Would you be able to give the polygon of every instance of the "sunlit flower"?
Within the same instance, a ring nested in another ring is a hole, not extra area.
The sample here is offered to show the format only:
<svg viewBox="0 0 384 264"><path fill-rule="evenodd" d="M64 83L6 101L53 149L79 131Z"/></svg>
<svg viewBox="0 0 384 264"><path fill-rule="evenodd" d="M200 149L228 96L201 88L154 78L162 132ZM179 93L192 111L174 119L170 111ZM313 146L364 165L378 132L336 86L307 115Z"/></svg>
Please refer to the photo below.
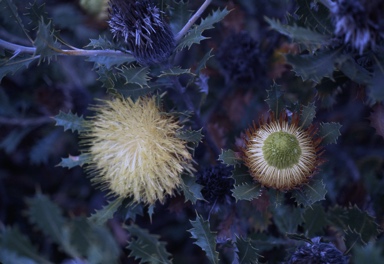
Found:
<svg viewBox="0 0 384 264"><path fill-rule="evenodd" d="M179 186L181 181L180 174L184 171L191 173L193 171L191 155L187 148L187 143L177 137L182 127L175 118L168 114L160 111L156 98L140 98L134 102L129 98L119 98L109 101L103 101L103 104L93 107L96 114L89 122L89 129L82 141L91 157L91 163L89 167L95 182L109 189L113 194L124 197L132 197L134 201L152 204L159 200L163 202L167 194L172 195L175 189Z"/></svg>
<svg viewBox="0 0 384 264"><path fill-rule="evenodd" d="M316 131L315 127L311 126L307 129L303 129L298 125L299 121L299 115L293 114L291 122L289 122L286 113L282 111L279 120L275 120L273 112L265 123L262 119L259 126L254 124L246 131L245 140L245 146L243 150L245 165L247 166L252 177L264 186L282 190L288 190L307 182L314 173L320 163L320 138L315 139L314 135Z"/></svg>
<svg viewBox="0 0 384 264"><path fill-rule="evenodd" d="M160 63L166 61L172 52L175 46L174 36L169 26L163 19L163 15L159 9L151 0L142 0L138 1L134 0L110 0L110 20L108 21L112 34L117 38L122 38L128 46L128 48L139 62L146 65Z"/></svg>

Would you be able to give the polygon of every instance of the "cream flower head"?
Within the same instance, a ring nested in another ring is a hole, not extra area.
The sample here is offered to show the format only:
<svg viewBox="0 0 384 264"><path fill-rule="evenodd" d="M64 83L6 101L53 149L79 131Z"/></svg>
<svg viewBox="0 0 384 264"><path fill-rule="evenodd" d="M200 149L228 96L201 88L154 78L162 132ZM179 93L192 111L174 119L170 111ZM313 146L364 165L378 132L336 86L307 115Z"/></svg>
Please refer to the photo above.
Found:
<svg viewBox="0 0 384 264"><path fill-rule="evenodd" d="M267 122L260 121L259 128L255 124L246 131L245 146L243 150L245 165L247 166L252 177L264 186L282 190L289 190L307 182L314 173L321 162L320 157L321 155L319 146L321 138L314 139L315 129L312 125L306 130L298 126L299 118L297 114L294 114L290 123L284 111L280 116L279 120L275 120L272 112Z"/></svg>
<svg viewBox="0 0 384 264"><path fill-rule="evenodd" d="M119 98L109 101L103 101L103 104L93 108L96 114L88 123L89 128L82 141L91 157L91 162L89 166L94 182L108 188L113 194L124 197L132 197L134 201L153 205L157 200L164 202L166 194L172 195L174 191L181 183L180 175L184 170L188 172L193 171L192 162L192 157L187 147L187 142L176 137L182 127L175 118L168 114L160 111L155 97L151 98L140 98L134 102L129 98Z"/></svg>

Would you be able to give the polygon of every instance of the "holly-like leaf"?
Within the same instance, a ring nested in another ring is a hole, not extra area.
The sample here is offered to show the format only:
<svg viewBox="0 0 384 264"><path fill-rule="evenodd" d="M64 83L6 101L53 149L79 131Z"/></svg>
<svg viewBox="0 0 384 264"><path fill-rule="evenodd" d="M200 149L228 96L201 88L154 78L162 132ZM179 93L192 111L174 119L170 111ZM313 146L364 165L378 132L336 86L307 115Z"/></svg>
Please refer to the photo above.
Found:
<svg viewBox="0 0 384 264"><path fill-rule="evenodd" d="M282 233L296 233L299 225L303 223L302 216L302 209L298 207L291 206L285 205L280 205L282 206L274 207L272 208L273 212L272 211L274 221L277 226Z"/></svg>
<svg viewBox="0 0 384 264"><path fill-rule="evenodd" d="M232 165L236 167L236 166L240 164L240 160L237 153L230 149L225 151L223 149L222 152L219 156L219 158L218 160L225 164L229 166Z"/></svg>
<svg viewBox="0 0 384 264"><path fill-rule="evenodd" d="M262 189L261 185L257 183L250 183L252 184L247 184L235 185L233 189L230 191L232 191L232 195L236 200L237 201L242 200L246 200L250 201L254 199L256 199L261 196Z"/></svg>
<svg viewBox="0 0 384 264"><path fill-rule="evenodd" d="M150 234L147 230L141 228L135 225L125 227L133 238L129 243L127 247L131 251L129 255L130 257L134 257L136 260L140 259L140 263L171 263L170 258L171 254L167 252L166 247L166 243L159 241L159 236Z"/></svg>
<svg viewBox="0 0 384 264"><path fill-rule="evenodd" d="M94 62L96 65L96 67L104 66L108 69L112 69L115 66L119 66L123 64L129 64L135 61L137 61L136 60L133 55L132 55L125 53L115 53L117 54L101 55L97 55L89 56L86 61Z"/></svg>
<svg viewBox="0 0 384 264"><path fill-rule="evenodd" d="M299 205L309 206L310 207L315 203L322 200L325 200L325 196L327 192L325 185L322 180L323 179L312 178L309 182L303 185L300 189L292 191L292 196Z"/></svg>
<svg viewBox="0 0 384 264"><path fill-rule="evenodd" d="M216 250L216 232L211 232L210 229L210 225L208 219L207 221L197 214L196 216L196 220L194 221L190 220L191 223L193 227L193 228L187 231L191 233L193 239L197 240L193 243L199 246L206 254L211 263L219 263L219 254Z"/></svg>
<svg viewBox="0 0 384 264"><path fill-rule="evenodd" d="M380 105L376 105L373 109L373 111L371 114L369 118L371 122L371 125L374 129L375 127L376 132L379 136L384 137L384 106Z"/></svg>
<svg viewBox="0 0 384 264"><path fill-rule="evenodd" d="M382 252L382 247L381 247L377 244L376 244L372 241L365 246L358 246L354 247L353 254L353 263L363 263L376 264L380 264L384 263L384 256Z"/></svg>
<svg viewBox="0 0 384 264"><path fill-rule="evenodd" d="M158 89L162 86L161 85L155 84L150 84L150 86L145 86L141 87L140 85L132 83L128 83L126 84L121 86L117 85L115 89L109 89L108 91L111 93L117 92L123 96L132 98L134 100L142 96L153 93Z"/></svg>
<svg viewBox="0 0 384 264"><path fill-rule="evenodd" d="M178 76L183 74L187 74L194 75L190 70L191 69L182 69L181 67L177 66L176 67L170 68L161 72L161 74L157 77L174 76Z"/></svg>
<svg viewBox="0 0 384 264"><path fill-rule="evenodd" d="M244 264L255 264L259 263L258 258L262 256L257 253L257 249L252 245L252 243L250 239L244 239L238 236L235 243L236 247L236 253L238 260L239 261L235 263Z"/></svg>
<svg viewBox="0 0 384 264"><path fill-rule="evenodd" d="M133 222L135 222L138 215L143 216L144 214L144 207L142 203L136 203L131 199L127 199L123 201L122 205L119 210L119 214L122 215L122 216L125 221L129 219L132 219Z"/></svg>
<svg viewBox="0 0 384 264"><path fill-rule="evenodd" d="M99 35L99 38L97 39L90 39L90 43L84 47L89 47L95 49L102 49L104 50L109 49L116 50L119 48L116 44L112 42L104 36L103 37Z"/></svg>
<svg viewBox="0 0 384 264"><path fill-rule="evenodd" d="M78 166L82 167L85 164L90 162L90 155L86 154L83 153L78 156L75 156L69 155L68 158L61 158L61 162L56 166L59 166L70 169L74 167Z"/></svg>
<svg viewBox="0 0 384 264"><path fill-rule="evenodd" d="M98 210L93 214L89 217L89 220L99 225L102 225L112 218L122 204L124 199L125 198L119 197L112 201L109 201L107 205L102 207L102 209Z"/></svg>
<svg viewBox="0 0 384 264"><path fill-rule="evenodd" d="M149 67L128 67L124 66L120 69L120 71L119 75L125 78L126 83L131 83L139 85L140 87L147 86L148 86L148 82L150 79L148 75L149 71Z"/></svg>
<svg viewBox="0 0 384 264"><path fill-rule="evenodd" d="M300 123L299 121L300 126L304 129L308 128L312 123L314 118L315 118L316 112L316 107L314 101L313 103L309 103L307 106L303 106L303 108L300 117Z"/></svg>
<svg viewBox="0 0 384 264"><path fill-rule="evenodd" d="M176 135L178 138L191 143L196 147L201 141L203 137L202 133L202 129L198 130L185 130Z"/></svg>
<svg viewBox="0 0 384 264"><path fill-rule="evenodd" d="M181 50L187 47L188 47L188 49L194 44L198 44L203 40L208 38L202 35L202 33L206 30L213 28L213 24L220 22L230 11L229 11L225 8L222 10L219 9L215 11L210 15L204 19L202 19L199 25L195 26L183 37L179 43L176 48L176 50Z"/></svg>
<svg viewBox="0 0 384 264"><path fill-rule="evenodd" d="M234 169L232 172L232 177L235 181L235 185L248 184L253 184L254 182L252 176L249 174L248 169L247 167L243 166L236 166L238 167L234 167Z"/></svg>
<svg viewBox="0 0 384 264"><path fill-rule="evenodd" d="M16 4L11 0L1 0L0 3L0 17L1 17L0 21L2 22L2 26L4 26L4 29L7 28L7 31L12 33L19 30L19 32L21 32L28 36L27 30L25 28L21 18L20 17L17 8Z"/></svg>
<svg viewBox="0 0 384 264"><path fill-rule="evenodd" d="M59 114L54 117L54 119L56 122L56 126L63 126L65 131L70 129L72 132L79 131L77 132L81 132L85 129L84 128L85 121L82 115L80 117L76 114L72 114L71 112L65 113L61 111L60 110Z"/></svg>
<svg viewBox="0 0 384 264"><path fill-rule="evenodd" d="M39 62L47 60L49 64L53 56L57 56L59 53L57 52L61 50L59 43L58 45L57 40L57 39L52 28L51 21L47 22L49 23L44 22L44 21L43 17L39 23L38 28L36 35L36 37L33 44L37 48L35 54L40 55Z"/></svg>
<svg viewBox="0 0 384 264"><path fill-rule="evenodd" d="M346 76L355 82L361 84L368 84L370 81L372 77L370 72L356 62L356 60L350 55L344 55L340 61L338 63L337 68Z"/></svg>
<svg viewBox="0 0 384 264"><path fill-rule="evenodd" d="M281 89L281 86L275 83L271 86L271 90L267 90L268 96L266 100L265 100L269 106L270 110L274 112L277 119L279 119L278 118L285 107L284 94Z"/></svg>
<svg viewBox="0 0 384 264"><path fill-rule="evenodd" d="M26 55L18 55L17 57L10 59L12 60L4 59L0 59L0 82L6 75L13 74L20 70L25 69L29 67L30 63L36 60L36 56L31 57Z"/></svg>
<svg viewBox="0 0 384 264"><path fill-rule="evenodd" d="M338 137L341 135L340 130L341 126L339 123L335 123L331 122L333 123L322 123L320 124L320 128L318 134L321 138L322 136L322 140L321 144L324 145L332 144L336 144Z"/></svg>
<svg viewBox="0 0 384 264"><path fill-rule="evenodd" d="M323 235L324 231L323 229L328 225L327 218L326 214L322 205L318 204L315 204L310 207L309 208L308 206L303 215L304 223L305 221L305 226L306 234L310 237L320 236Z"/></svg>
<svg viewBox="0 0 384 264"><path fill-rule="evenodd" d="M185 200L185 202L190 201L194 204L195 204L197 200L204 200L204 198L201 192L203 188L203 186L197 183L196 182L195 178L190 176L186 174L182 174L182 182L181 186L184 194Z"/></svg>

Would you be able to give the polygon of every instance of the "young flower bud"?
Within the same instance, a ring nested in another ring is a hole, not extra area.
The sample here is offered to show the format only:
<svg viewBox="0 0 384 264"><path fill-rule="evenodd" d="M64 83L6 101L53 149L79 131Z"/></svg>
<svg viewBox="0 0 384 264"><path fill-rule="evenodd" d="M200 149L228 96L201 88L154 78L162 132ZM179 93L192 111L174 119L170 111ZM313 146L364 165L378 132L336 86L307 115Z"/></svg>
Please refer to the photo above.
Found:
<svg viewBox="0 0 384 264"><path fill-rule="evenodd" d="M93 107L96 114L87 124L88 130L83 136L81 144L88 148L86 152L91 156L91 162L88 166L95 183L107 188L115 195L125 197L132 197L134 201L153 205L157 200L164 202L166 194L172 195L181 182L180 174L184 171L192 173L192 157L187 148L187 143L176 136L183 127L171 116L161 111L157 105L156 97L150 98L139 98L135 103L130 99L118 98L111 101L103 101L103 104Z"/></svg>
<svg viewBox="0 0 384 264"><path fill-rule="evenodd" d="M134 0L110 0L109 5L110 20L108 21L111 31L115 38L122 38L139 63L146 65L161 63L167 60L175 46L174 36L169 26L164 20L161 12L151 0L142 0L138 1Z"/></svg>

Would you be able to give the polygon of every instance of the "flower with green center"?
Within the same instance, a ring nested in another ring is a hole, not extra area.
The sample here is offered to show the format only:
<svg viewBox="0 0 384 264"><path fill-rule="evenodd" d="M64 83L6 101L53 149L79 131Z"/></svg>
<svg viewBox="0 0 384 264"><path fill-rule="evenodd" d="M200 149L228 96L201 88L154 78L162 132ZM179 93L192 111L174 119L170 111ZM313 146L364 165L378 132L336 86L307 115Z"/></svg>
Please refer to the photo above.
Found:
<svg viewBox="0 0 384 264"><path fill-rule="evenodd" d="M246 131L245 144L243 151L245 163L252 177L263 185L267 187L284 190L288 190L307 182L314 173L321 162L320 159L321 154L319 145L321 141L321 138L314 139L315 129L313 125L307 129L303 129L298 125L299 121L298 115L294 114L290 123L284 111L280 116L279 120L275 120L272 112L270 118L265 122L261 121L259 128L255 124Z"/></svg>
<svg viewBox="0 0 384 264"><path fill-rule="evenodd" d="M82 144L87 147L87 153L92 157L88 168L94 177L92 181L110 190L112 194L122 197L132 197L134 201L153 205L157 200L164 202L166 194L171 195L181 182L180 174L184 171L193 172L192 158L187 146L187 142L177 137L181 131L182 127L174 117L161 111L157 105L156 98L140 98L134 102L130 99L119 98L109 101L105 101L100 105L93 108L96 114L87 124L89 130L83 135Z"/></svg>

